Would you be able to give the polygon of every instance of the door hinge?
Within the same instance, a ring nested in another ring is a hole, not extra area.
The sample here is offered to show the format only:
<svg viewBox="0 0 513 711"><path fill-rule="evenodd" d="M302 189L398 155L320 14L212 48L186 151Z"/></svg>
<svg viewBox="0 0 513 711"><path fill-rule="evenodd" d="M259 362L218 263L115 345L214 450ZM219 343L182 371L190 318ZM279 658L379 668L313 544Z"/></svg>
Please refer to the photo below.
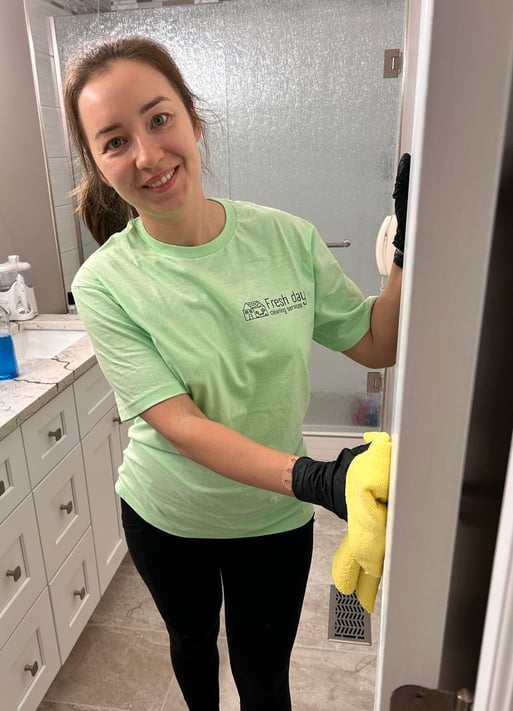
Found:
<svg viewBox="0 0 513 711"><path fill-rule="evenodd" d="M382 392L383 388L383 376L381 372L377 371L368 371L367 374L367 394L378 393Z"/></svg>
<svg viewBox="0 0 513 711"><path fill-rule="evenodd" d="M397 48L393 49L386 49L384 52L384 69L383 78L394 78L398 77L402 70L403 58L401 50Z"/></svg>
<svg viewBox="0 0 513 711"><path fill-rule="evenodd" d="M413 685L406 685L400 687L393 692L391 699L390 711L471 711L473 703L473 694L467 689L462 689L457 692L452 692L435 689L429 689L421 686Z"/></svg>

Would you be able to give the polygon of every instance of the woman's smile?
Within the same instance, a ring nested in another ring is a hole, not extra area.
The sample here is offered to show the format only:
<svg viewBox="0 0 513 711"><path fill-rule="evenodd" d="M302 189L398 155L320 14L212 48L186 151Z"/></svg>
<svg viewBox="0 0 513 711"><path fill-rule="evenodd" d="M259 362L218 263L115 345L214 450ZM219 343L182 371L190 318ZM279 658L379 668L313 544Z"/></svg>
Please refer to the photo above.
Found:
<svg viewBox="0 0 513 711"><path fill-rule="evenodd" d="M170 188L175 181L174 179L178 171L178 167L176 167L171 170L167 172L162 176L156 179L146 182L142 187L147 190L154 192L163 192Z"/></svg>

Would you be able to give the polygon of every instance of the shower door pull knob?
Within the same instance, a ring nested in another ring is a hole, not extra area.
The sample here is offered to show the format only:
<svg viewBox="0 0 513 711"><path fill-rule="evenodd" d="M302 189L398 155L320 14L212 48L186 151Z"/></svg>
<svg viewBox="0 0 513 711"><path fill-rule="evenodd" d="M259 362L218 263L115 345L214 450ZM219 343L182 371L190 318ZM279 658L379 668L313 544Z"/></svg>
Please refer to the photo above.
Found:
<svg viewBox="0 0 513 711"><path fill-rule="evenodd" d="M329 248L347 248L351 246L351 241L346 239L340 242L328 242L326 243Z"/></svg>

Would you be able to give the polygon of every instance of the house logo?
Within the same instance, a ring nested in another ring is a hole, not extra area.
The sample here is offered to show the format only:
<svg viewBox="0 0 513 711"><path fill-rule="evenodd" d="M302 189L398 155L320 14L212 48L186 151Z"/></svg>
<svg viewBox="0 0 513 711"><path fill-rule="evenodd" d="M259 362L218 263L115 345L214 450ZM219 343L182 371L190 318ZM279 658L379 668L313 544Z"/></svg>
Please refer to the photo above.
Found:
<svg viewBox="0 0 513 711"><path fill-rule="evenodd" d="M251 301L245 303L243 307L243 314L246 321L250 321L252 320L269 316L269 313L266 307L259 301Z"/></svg>

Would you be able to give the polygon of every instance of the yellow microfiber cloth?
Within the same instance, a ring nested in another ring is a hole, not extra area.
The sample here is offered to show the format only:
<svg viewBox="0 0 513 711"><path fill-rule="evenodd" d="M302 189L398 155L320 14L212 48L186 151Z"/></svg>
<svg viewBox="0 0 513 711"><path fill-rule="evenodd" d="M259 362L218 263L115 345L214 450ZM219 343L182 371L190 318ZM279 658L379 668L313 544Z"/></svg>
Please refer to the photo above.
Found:
<svg viewBox="0 0 513 711"><path fill-rule="evenodd" d="M347 472L345 493L348 512L346 534L335 554L332 563L332 577L336 587L342 594L351 595L355 590L361 605L369 612L373 612L376 597L383 569L391 451L390 436L384 432L364 433L364 440L371 444L366 451L356 456L350 465Z"/></svg>

